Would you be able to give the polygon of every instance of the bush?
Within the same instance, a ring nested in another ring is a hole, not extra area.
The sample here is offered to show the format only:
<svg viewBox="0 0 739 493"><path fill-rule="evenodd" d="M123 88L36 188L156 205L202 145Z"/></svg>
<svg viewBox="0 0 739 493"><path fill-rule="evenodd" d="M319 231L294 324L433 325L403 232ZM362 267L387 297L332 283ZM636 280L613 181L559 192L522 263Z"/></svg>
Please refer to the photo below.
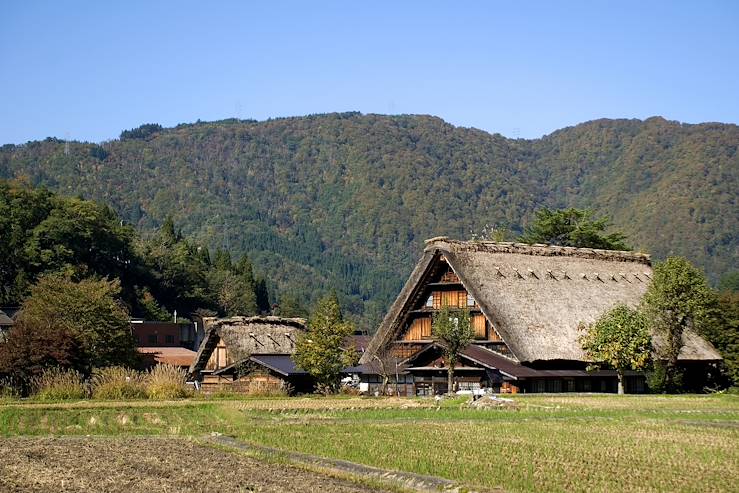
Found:
<svg viewBox="0 0 739 493"><path fill-rule="evenodd" d="M145 380L146 392L149 398L156 399L174 399L187 397L191 396L192 392L186 385L186 373L183 369L171 365L164 364L154 366L146 375Z"/></svg>
<svg viewBox="0 0 739 493"><path fill-rule="evenodd" d="M108 399L112 400L129 399L146 398L147 394L144 382L144 375L135 370L119 366L114 366L94 370L91 382L92 397L96 399Z"/></svg>
<svg viewBox="0 0 739 493"><path fill-rule="evenodd" d="M46 400L73 400L85 398L87 394L85 386L81 375L78 371L70 369L61 369L57 367L52 367L43 371L40 375L33 378L31 382L32 393L36 398Z"/></svg>

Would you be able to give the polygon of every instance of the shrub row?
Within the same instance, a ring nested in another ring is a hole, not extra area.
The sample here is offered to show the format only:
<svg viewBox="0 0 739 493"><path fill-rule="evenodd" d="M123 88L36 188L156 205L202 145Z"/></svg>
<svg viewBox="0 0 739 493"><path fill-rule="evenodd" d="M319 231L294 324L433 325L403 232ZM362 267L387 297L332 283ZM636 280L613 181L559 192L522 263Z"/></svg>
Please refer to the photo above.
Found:
<svg viewBox="0 0 739 493"><path fill-rule="evenodd" d="M40 376L34 378L31 384L32 396L45 400L71 400L88 398L113 400L128 399L173 399L191 396L192 392L186 385L186 373L183 369L169 365L157 365L149 371L141 372L128 368L118 366L102 368L94 370L90 379L86 380L80 373L74 370L55 368L46 369Z"/></svg>

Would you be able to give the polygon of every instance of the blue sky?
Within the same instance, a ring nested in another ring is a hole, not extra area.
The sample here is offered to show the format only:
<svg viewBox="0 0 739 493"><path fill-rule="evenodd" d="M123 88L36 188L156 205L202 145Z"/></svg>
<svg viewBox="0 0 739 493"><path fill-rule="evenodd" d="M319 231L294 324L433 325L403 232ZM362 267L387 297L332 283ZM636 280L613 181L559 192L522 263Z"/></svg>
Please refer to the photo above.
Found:
<svg viewBox="0 0 739 493"><path fill-rule="evenodd" d="M54 2L4 1L0 7L0 143L20 143L49 136L94 141L116 138L121 130L152 121L169 127L178 123L236 117L257 119L338 111L433 114L457 125L475 127L513 137L537 137L561 127L596 118L644 118L655 115L692 123L711 121L739 123L739 2L548 1L542 2L489 1L485 2L201 2Z"/></svg>

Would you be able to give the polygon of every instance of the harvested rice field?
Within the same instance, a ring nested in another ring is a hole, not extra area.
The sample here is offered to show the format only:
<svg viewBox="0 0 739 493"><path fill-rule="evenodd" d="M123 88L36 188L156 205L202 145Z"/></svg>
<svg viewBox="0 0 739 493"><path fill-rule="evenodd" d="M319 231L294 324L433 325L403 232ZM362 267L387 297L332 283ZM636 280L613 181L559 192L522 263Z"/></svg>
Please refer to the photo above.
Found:
<svg viewBox="0 0 739 493"><path fill-rule="evenodd" d="M46 442L52 451L58 442L47 439L71 440L75 436L83 448L100 440L109 440L110 457L100 456L97 468L104 469L110 465L123 471L145 471L154 460L127 445L133 440L165 440L208 458L216 449L224 461L244 460L279 468L296 466L295 457L305 456L437 478L471 490L523 492L556 491L646 491L735 492L739 483L739 395L630 396L567 394L517 396L504 406L471 408L464 399L446 400L439 405L430 399L320 398L269 399L107 402L53 403L11 401L0 405L0 433L6 467L16 467L13 481L24 483L17 464L31 459L10 449L26 450L7 444L28 439L32 458L43 451ZM305 463L300 464L301 471L326 479L326 488L304 489L298 491L356 491L329 488L358 488L364 492L378 485L393 490L409 490L403 482L354 482L366 476L359 469L336 475L331 468L305 471ZM182 470L192 464L173 455L167 460L170 482L186 478L198 492L197 478ZM269 457L243 455L232 446L210 439L215 436L259 450L271 450ZM164 479L156 476L145 491L178 491L184 483L156 483ZM77 482L71 468L68 491L119 491L112 489L84 490L85 465ZM246 483L244 487L264 488L220 491L294 491L270 484ZM53 461L38 470L52 471Z"/></svg>
<svg viewBox="0 0 739 493"><path fill-rule="evenodd" d="M59 438L13 438L0 440L0 455L3 459L0 469L0 491L49 493L76 492L146 493L153 492L300 492L323 491L333 493L356 493L364 491L379 491L368 486L283 464L261 461L244 455L201 445L187 439L165 438L122 437L114 438L63 437Z"/></svg>

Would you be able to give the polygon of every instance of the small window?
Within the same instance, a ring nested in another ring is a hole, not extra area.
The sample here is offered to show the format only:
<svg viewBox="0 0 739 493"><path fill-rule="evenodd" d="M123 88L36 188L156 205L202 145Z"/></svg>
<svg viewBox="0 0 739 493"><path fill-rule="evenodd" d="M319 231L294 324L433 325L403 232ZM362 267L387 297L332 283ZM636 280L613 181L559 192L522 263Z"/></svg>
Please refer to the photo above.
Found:
<svg viewBox="0 0 739 493"><path fill-rule="evenodd" d="M434 296L432 295L430 295L427 300L425 304L426 307L432 308L434 304Z"/></svg>
<svg viewBox="0 0 739 493"><path fill-rule="evenodd" d="M173 335L165 335L165 342L169 344L174 344L175 340Z"/></svg>
<svg viewBox="0 0 739 493"><path fill-rule="evenodd" d="M148 337L148 342L151 344L157 344L158 340L157 335L155 334L150 334Z"/></svg>
<svg viewBox="0 0 739 493"><path fill-rule="evenodd" d="M472 307L475 306L475 301L471 294L467 293L467 305L468 307Z"/></svg>

